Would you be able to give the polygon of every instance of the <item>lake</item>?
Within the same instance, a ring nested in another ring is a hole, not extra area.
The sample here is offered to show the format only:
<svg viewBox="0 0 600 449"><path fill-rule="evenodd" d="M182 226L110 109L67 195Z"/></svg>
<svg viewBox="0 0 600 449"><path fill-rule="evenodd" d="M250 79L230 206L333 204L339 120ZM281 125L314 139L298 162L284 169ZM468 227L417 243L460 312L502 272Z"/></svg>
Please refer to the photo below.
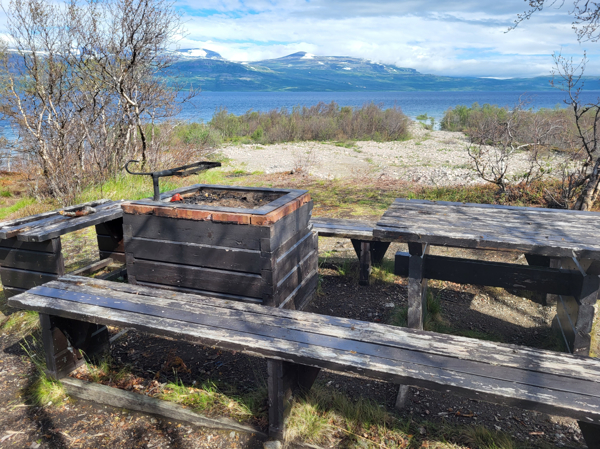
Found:
<svg viewBox="0 0 600 449"><path fill-rule="evenodd" d="M240 115L250 110L263 112L284 107L290 110L295 106L312 106L321 101L328 103L335 100L340 106L360 107L366 103L374 102L386 108L398 106L411 118L425 113L433 117L439 123L447 109L459 105L471 106L475 102L482 104L487 103L512 107L518 102L520 96L528 99L528 106L535 109L552 108L558 105L565 107L564 101L566 97L564 92L558 90L526 93L518 92L375 92L202 92L196 97L184 105L179 118L188 121L209 121L217 108L226 107L230 113ZM600 96L600 91L583 91L580 98L586 102L595 102ZM15 138L6 121L0 121L0 131L9 139Z"/></svg>
<svg viewBox="0 0 600 449"><path fill-rule="evenodd" d="M263 112L284 107L290 110L295 106L312 106L321 101L328 103L334 101L341 106L360 107L366 103L382 104L384 108L399 106L411 119L425 113L435 118L438 123L447 109L459 105L471 106L475 102L482 104L487 103L511 107L518 102L520 96L528 100L528 106L535 109L552 108L557 105L564 107L565 93L558 90L526 93L520 92L253 92L202 92L183 107L179 118L189 121L209 121L217 108L226 107L230 113L240 115L250 110ZM581 93L581 99L586 102L595 102L600 96L600 91L586 91Z"/></svg>

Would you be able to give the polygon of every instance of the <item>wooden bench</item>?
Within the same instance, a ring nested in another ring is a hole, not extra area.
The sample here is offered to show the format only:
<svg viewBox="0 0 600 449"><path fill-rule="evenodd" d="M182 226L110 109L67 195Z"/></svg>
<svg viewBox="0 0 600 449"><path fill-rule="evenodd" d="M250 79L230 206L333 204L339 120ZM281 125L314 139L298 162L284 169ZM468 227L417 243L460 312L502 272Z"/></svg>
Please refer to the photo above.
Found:
<svg viewBox="0 0 600 449"><path fill-rule="evenodd" d="M466 395L471 398L577 419L589 448L600 448L600 360L553 352L360 321L291 310L286 310L201 296L73 276L64 277L11 298L8 303L14 307L40 312L48 370L56 377L64 376L83 362L82 350L88 354L107 347L108 335L103 325L134 328L141 331L267 358L271 364L269 370L269 430L271 437L282 438L285 418L295 391L310 388L320 369L325 368L342 373L354 373L379 380L407 384L440 391Z"/></svg>
<svg viewBox="0 0 600 449"><path fill-rule="evenodd" d="M369 285L369 277L372 269L372 265L381 263L391 242L374 237L373 232L375 224L370 222L355 220L324 218L322 217L313 217L310 222L320 237L327 237L346 238L351 239L352 244L359 260L360 266L359 285Z"/></svg>
<svg viewBox="0 0 600 449"><path fill-rule="evenodd" d="M95 267L105 266L108 259L124 263L125 257L123 246L123 233L121 201L111 201L102 199L99 200L22 218L0 222L0 276L6 297L21 293L32 287L42 284L65 274L64 258L62 252L61 236L88 227L95 226L100 258L105 260L99 264L95 263ZM96 212L84 216L72 217L62 214L79 210L87 206L94 208ZM91 265L85 269L95 268Z"/></svg>

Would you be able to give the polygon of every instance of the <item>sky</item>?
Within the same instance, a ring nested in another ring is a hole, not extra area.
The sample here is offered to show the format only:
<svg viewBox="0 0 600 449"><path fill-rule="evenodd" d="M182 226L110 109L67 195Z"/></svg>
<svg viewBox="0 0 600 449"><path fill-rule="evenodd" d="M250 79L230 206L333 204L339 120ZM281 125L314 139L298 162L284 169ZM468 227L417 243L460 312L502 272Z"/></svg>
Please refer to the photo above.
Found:
<svg viewBox="0 0 600 449"><path fill-rule="evenodd" d="M524 0L370 0L187 0L175 2L176 8L183 14L186 33L178 42L179 48L206 48L217 52L227 59L238 61L253 61L280 57L299 51L325 56L352 56L414 69L423 73L454 76L498 77L526 77L550 75L553 67L553 53L559 52L579 62L585 49L589 60L586 75L600 75L600 43L588 42L579 43L572 29L568 0L562 8L549 7L507 33L517 14L526 10L527 4Z"/></svg>

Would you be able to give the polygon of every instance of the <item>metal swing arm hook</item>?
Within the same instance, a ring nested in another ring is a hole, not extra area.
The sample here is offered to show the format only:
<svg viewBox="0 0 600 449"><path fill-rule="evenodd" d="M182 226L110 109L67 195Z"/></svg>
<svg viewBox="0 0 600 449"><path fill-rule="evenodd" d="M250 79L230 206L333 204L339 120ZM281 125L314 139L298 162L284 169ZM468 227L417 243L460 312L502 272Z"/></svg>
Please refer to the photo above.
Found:
<svg viewBox="0 0 600 449"><path fill-rule="evenodd" d="M136 175L144 175L151 176L153 181L154 194L153 201L160 201L160 197L159 178L172 176L181 177L185 177L212 168L221 166L221 162L214 162L202 161L170 169L153 172L131 172L128 166L133 163L139 163L139 160L129 160L124 167L129 174Z"/></svg>

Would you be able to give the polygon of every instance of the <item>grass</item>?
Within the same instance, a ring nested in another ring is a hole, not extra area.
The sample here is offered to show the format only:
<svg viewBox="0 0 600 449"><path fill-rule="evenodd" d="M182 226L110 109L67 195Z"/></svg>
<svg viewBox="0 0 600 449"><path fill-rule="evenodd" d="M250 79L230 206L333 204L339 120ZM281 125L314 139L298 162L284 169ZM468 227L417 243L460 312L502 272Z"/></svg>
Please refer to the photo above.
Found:
<svg viewBox="0 0 600 449"><path fill-rule="evenodd" d="M10 206L6 207L0 209L0 219L4 219L9 216L27 207L28 206L33 205L36 201L35 199L27 197L20 199L15 203Z"/></svg>
<svg viewBox="0 0 600 449"><path fill-rule="evenodd" d="M31 311L19 311L10 315L0 328L4 332L16 335L28 335L39 326L39 317L37 312Z"/></svg>
<svg viewBox="0 0 600 449"><path fill-rule="evenodd" d="M29 338L22 341L21 346L28 356L35 367L35 371L28 386L24 390L24 395L32 404L40 406L61 406L69 400L65 389L61 382L48 376L45 371L44 351L40 341L35 334Z"/></svg>
<svg viewBox="0 0 600 449"><path fill-rule="evenodd" d="M238 420L245 420L253 416L252 406L247 406L241 398L233 396L229 396L220 391L214 383L210 382L205 382L200 387L186 386L180 381L175 382L170 382L164 387L163 392L159 395L161 399L166 400L187 406L191 408L195 411L210 415L225 415Z"/></svg>
<svg viewBox="0 0 600 449"><path fill-rule="evenodd" d="M488 430L483 427L440 424L424 421L415 421L411 418L401 418L374 401L361 397L354 399L326 385L318 383L303 397L295 401L290 413L285 436L286 444L305 443L327 447L362 448L415 448L422 447L446 449L465 447L483 449L512 449L529 447L528 445L518 444L506 433Z"/></svg>

